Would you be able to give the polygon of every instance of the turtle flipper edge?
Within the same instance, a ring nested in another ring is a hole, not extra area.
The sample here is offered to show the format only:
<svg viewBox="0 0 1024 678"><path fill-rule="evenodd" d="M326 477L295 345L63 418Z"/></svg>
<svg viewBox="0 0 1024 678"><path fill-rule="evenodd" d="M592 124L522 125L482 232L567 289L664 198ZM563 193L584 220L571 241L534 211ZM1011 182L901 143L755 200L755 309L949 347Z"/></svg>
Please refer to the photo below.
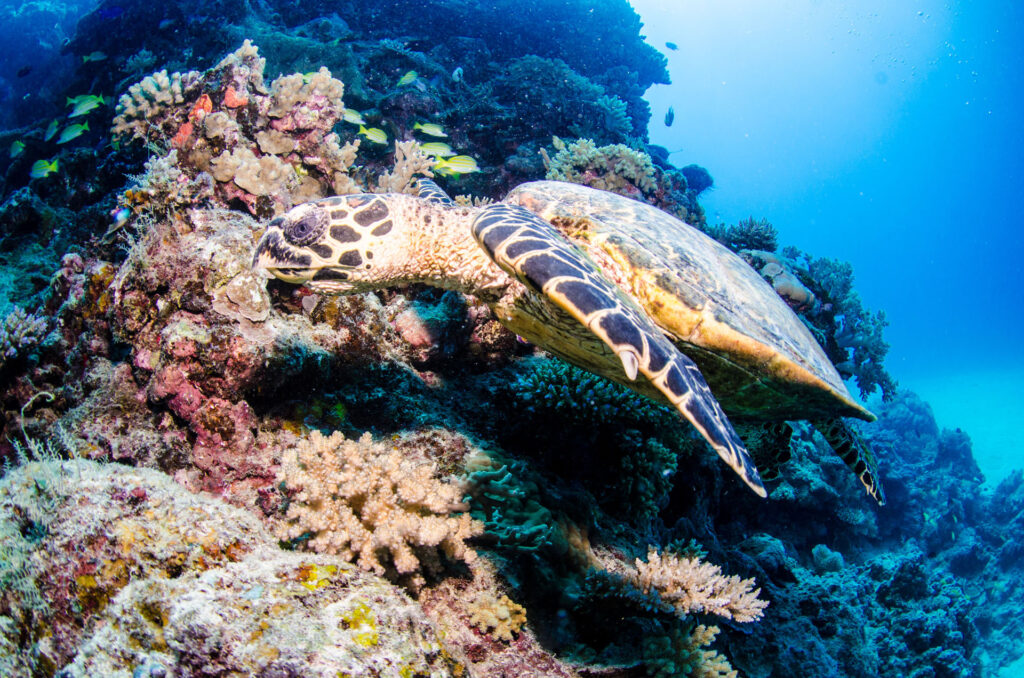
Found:
<svg viewBox="0 0 1024 678"><path fill-rule="evenodd" d="M445 206L453 206L455 203L441 187L433 181L429 179L420 177L416 181L417 196L428 202Z"/></svg>
<svg viewBox="0 0 1024 678"><path fill-rule="evenodd" d="M640 374L647 378L698 431L733 470L760 496L765 497L766 493L756 467L695 363L677 349L631 300L600 272L598 268L548 223L526 208L505 204L496 204L483 208L471 226L474 238L502 269L567 312L599 338L619 357L627 377L632 380Z"/></svg>
<svg viewBox="0 0 1024 678"><path fill-rule="evenodd" d="M867 492L880 506L885 505L885 496L881 483L876 459L868 446L854 429L841 418L836 417L831 419L812 420L811 423L823 436L836 453L857 476Z"/></svg>

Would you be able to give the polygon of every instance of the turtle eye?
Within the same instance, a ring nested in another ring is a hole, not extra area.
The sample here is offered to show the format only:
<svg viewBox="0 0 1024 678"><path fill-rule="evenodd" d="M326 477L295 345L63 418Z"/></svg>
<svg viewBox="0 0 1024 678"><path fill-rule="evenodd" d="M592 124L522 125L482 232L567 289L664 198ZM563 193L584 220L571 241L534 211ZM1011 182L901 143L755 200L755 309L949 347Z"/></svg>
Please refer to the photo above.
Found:
<svg viewBox="0 0 1024 678"><path fill-rule="evenodd" d="M314 213L305 215L299 219L285 226L283 233L286 239L293 244L297 246L306 246L318 240L324 231L324 225L321 219L318 218L318 214Z"/></svg>

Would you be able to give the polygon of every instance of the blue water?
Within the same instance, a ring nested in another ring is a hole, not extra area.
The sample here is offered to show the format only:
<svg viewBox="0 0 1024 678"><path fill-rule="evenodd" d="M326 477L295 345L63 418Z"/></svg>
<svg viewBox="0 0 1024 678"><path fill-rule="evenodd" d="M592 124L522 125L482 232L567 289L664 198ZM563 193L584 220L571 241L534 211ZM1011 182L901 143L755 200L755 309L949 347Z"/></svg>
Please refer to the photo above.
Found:
<svg viewBox="0 0 1024 678"><path fill-rule="evenodd" d="M710 223L731 223L748 216L768 218L780 230L780 244L792 244L815 255L849 260L856 270L856 287L868 308L885 310L890 324L886 335L892 347L885 365L902 385L920 393L934 408L940 425L966 429L989 483L1024 465L1017 437L1024 413L1024 275L1020 257L1024 244L1019 205L1024 174L1024 68L1024 5L1014 2L824 2L817 0L765 3L736 0L690 0L684 3L631 0L643 20L648 42L667 53L673 84L652 87L646 95L654 110L650 140L675 152L672 162L704 164L715 178L715 188L701 197ZM663 116L670 105L676 110L673 127L664 127Z"/></svg>

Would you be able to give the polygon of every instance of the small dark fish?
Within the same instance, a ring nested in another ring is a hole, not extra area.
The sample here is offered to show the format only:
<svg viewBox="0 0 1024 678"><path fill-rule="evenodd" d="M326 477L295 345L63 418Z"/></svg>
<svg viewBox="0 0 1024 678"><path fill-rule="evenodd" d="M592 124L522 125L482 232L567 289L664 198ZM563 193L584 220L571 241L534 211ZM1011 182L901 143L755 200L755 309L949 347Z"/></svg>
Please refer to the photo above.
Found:
<svg viewBox="0 0 1024 678"><path fill-rule="evenodd" d="M667 48L674 51L678 50L678 46L676 43L672 42L666 42L665 44Z"/></svg>
<svg viewBox="0 0 1024 678"><path fill-rule="evenodd" d="M667 111L665 117L664 121L666 127L670 127L673 123L675 114L674 115L674 110L672 106L670 106Z"/></svg>
<svg viewBox="0 0 1024 678"><path fill-rule="evenodd" d="M27 76L32 70L32 65L26 65L19 69L16 74L17 77L20 78Z"/></svg>

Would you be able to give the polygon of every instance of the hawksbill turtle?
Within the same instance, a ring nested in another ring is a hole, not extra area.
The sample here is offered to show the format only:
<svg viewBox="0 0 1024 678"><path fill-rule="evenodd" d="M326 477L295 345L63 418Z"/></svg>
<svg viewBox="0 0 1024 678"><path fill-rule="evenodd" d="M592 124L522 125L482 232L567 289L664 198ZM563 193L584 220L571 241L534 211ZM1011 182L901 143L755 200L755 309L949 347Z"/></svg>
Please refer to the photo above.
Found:
<svg viewBox="0 0 1024 678"><path fill-rule="evenodd" d="M253 265L282 280L328 294L354 293L409 283L421 283L471 294L488 304L502 325L562 359L677 409L736 473L760 496L767 496L758 469L727 416L774 425L791 420L811 420L879 504L884 502L873 455L841 418L875 419L851 397L838 373L802 322L768 284L742 259L698 230L649 205L607 192L564 182L542 181L519 185L501 202L479 207L456 205L434 181L419 179L418 194L364 194L337 196L301 204L270 221L254 252Z"/></svg>

